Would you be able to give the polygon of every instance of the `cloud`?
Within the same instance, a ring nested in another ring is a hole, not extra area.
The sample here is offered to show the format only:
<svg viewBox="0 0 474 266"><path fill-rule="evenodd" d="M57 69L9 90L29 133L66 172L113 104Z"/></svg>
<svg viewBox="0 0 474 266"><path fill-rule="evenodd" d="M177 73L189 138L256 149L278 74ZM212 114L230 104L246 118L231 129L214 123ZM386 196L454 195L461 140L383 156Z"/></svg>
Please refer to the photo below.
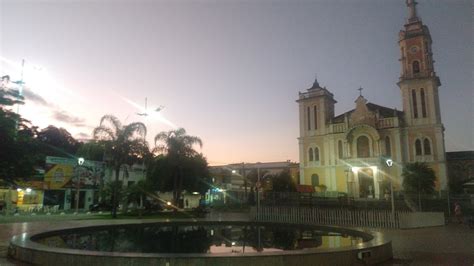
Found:
<svg viewBox="0 0 474 266"><path fill-rule="evenodd" d="M73 116L67 113L66 111L62 110L54 110L53 113L53 118L59 121L73 125L77 127L85 127L85 119Z"/></svg>
<svg viewBox="0 0 474 266"><path fill-rule="evenodd" d="M23 91L23 95L25 98L26 99L41 105L46 106L51 106L43 97L28 89L24 89Z"/></svg>
<svg viewBox="0 0 474 266"><path fill-rule="evenodd" d="M85 132L81 132L77 134L76 134L75 138L78 139L89 139L91 138L90 134L84 133Z"/></svg>

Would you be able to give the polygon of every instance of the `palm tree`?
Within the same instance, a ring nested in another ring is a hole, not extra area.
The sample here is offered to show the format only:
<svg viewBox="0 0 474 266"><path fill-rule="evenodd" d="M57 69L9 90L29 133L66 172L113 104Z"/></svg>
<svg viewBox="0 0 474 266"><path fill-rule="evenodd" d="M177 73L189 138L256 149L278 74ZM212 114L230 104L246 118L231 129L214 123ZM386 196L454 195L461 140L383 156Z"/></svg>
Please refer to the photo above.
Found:
<svg viewBox="0 0 474 266"><path fill-rule="evenodd" d="M166 132L161 132L155 136L155 145L154 152L162 153L169 157L173 165L173 192L174 204L176 205L182 190L183 182L183 170L181 166L184 158L194 156L199 153L192 147L197 144L202 148L202 141L199 137L187 135L184 128L179 128L179 129Z"/></svg>
<svg viewBox="0 0 474 266"><path fill-rule="evenodd" d="M428 164L421 162L416 162L412 163L408 163L404 165L402 173L403 178L403 187L406 192L411 193L418 193L418 206L421 212L421 194L432 194L435 189L435 184L436 176L434 170L428 166Z"/></svg>
<svg viewBox="0 0 474 266"><path fill-rule="evenodd" d="M99 127L96 127L93 131L93 135L94 139L99 141L104 144L105 150L105 154L109 161L115 172L115 182L119 183L119 175L121 168L127 165L131 165L136 162L145 158L149 153L148 146L145 139L147 130L145 125L140 122L136 122L123 126L115 116L111 115L106 115L101 118ZM116 219L118 201L117 196L117 190L115 185L112 194L112 217Z"/></svg>

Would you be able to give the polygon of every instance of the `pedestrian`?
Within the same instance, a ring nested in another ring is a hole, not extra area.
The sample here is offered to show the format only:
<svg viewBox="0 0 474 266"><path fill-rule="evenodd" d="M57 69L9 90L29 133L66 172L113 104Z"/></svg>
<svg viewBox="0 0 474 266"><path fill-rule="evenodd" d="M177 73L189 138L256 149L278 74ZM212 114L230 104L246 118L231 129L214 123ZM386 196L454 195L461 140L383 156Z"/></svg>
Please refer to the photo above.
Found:
<svg viewBox="0 0 474 266"><path fill-rule="evenodd" d="M460 204L457 201L455 204L454 212L459 224L462 224L463 222L462 216L462 212Z"/></svg>
<svg viewBox="0 0 474 266"><path fill-rule="evenodd" d="M189 206L189 202L187 198L185 201L186 208L190 207Z"/></svg>

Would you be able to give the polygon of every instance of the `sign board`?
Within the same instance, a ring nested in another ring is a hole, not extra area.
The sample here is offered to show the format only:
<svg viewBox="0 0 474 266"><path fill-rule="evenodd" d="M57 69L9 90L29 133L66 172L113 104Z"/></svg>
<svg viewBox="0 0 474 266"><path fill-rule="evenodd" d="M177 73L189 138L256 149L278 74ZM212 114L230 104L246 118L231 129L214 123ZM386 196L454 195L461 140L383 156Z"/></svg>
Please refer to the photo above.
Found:
<svg viewBox="0 0 474 266"><path fill-rule="evenodd" d="M98 186L100 181L104 176L104 164L101 162L91 161L85 160L83 164L80 166L75 158L68 158L47 156L46 159L46 165L44 181L44 185L45 189L53 189L72 188L76 187L76 181L79 180L81 188L94 188Z"/></svg>

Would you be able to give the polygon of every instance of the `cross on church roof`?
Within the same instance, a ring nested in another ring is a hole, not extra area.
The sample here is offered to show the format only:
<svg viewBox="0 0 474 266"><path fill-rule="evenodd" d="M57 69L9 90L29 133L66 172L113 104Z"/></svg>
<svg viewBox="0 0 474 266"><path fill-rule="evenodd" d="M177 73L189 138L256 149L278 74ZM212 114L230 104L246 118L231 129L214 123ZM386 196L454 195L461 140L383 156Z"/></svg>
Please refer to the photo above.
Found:
<svg viewBox="0 0 474 266"><path fill-rule="evenodd" d="M356 90L359 90L360 94L360 96L362 96L362 92L363 88L361 87L358 89Z"/></svg>
<svg viewBox="0 0 474 266"><path fill-rule="evenodd" d="M409 16L408 21L411 22L418 20L416 9L416 5L419 4L414 0L406 0L406 5L408 6L409 12Z"/></svg>

